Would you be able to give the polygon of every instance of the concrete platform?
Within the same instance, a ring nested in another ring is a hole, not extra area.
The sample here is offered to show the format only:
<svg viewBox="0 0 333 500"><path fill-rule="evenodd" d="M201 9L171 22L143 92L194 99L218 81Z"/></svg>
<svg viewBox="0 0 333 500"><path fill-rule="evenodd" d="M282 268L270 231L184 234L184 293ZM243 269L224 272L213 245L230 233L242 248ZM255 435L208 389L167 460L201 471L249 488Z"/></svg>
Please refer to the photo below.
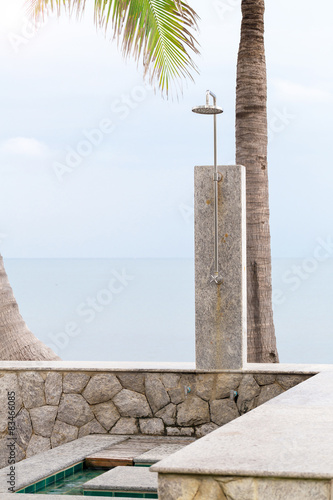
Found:
<svg viewBox="0 0 333 500"><path fill-rule="evenodd" d="M157 473L152 473L148 467L117 467L103 474L102 474L84 484L82 489L86 492L93 491L108 491L130 493L128 492L134 493L135 492L142 493L146 492L151 493L157 493Z"/></svg>
<svg viewBox="0 0 333 500"><path fill-rule="evenodd" d="M225 498L255 500L277 499L290 500L305 500L310 499L331 500L333 496L332 484L333 474L333 372L323 372L313 377L199 440L153 466L151 470L159 473L159 500L174 500L184 491L188 492L186 499L204 500L209 489L210 500L217 500ZM202 488L207 492L200 496ZM192 497L190 491L195 491Z"/></svg>

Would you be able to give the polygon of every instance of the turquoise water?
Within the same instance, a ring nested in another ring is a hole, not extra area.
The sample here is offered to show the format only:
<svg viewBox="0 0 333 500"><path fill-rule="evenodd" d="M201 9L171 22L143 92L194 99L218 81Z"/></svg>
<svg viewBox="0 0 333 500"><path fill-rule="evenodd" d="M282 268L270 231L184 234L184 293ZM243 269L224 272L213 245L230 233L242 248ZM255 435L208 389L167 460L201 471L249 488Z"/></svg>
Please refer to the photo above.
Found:
<svg viewBox="0 0 333 500"><path fill-rule="evenodd" d="M194 265L192 259L27 259L7 259L5 265L23 316L31 329L40 339L53 347L63 360L140 361L195 361L194 338ZM274 316L280 361L299 363L333 363L333 259L321 261L312 258L312 262L302 259L283 259L273 260L273 276ZM118 272L122 281L116 278Z"/></svg>
<svg viewBox="0 0 333 500"><path fill-rule="evenodd" d="M40 494L77 495L83 495L83 491L81 487L83 484L92 479L105 472L105 469L82 469L84 470L75 473L71 476L63 479L40 490L35 494Z"/></svg>

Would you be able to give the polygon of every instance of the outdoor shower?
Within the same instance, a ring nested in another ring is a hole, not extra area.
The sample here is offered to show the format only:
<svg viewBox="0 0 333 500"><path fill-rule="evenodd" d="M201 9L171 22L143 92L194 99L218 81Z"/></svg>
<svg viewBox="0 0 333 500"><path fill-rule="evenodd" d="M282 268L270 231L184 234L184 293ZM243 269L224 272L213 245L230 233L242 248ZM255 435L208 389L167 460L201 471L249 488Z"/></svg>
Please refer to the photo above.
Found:
<svg viewBox="0 0 333 500"><path fill-rule="evenodd" d="M221 284L222 278L219 272L218 245L218 182L222 180L222 175L217 170L217 144L216 121L216 115L223 113L223 109L216 105L216 95L208 89L206 92L206 104L202 106L197 106L192 108L193 112L200 114L214 115L214 172L213 176L214 188L214 266L212 274L211 272L210 282L214 282L217 284ZM213 105L209 104L210 95L213 99Z"/></svg>

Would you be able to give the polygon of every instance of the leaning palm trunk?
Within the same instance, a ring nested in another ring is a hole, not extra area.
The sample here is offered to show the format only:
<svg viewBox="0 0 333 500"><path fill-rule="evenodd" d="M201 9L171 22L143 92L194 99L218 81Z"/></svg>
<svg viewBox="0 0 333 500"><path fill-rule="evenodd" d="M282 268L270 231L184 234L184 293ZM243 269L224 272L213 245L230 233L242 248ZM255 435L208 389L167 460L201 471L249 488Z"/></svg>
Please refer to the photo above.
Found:
<svg viewBox="0 0 333 500"><path fill-rule="evenodd" d="M236 103L236 163L246 166L247 224L247 261L248 293L248 362L278 362L272 306L271 257L269 217L269 203L267 161L267 92L266 69L264 42L264 0L242 0L242 18L241 39L238 57Z"/></svg>
<svg viewBox="0 0 333 500"><path fill-rule="evenodd" d="M0 254L0 360L18 360L22 361L35 360L58 360L60 359L53 351L34 336L25 323L21 315L6 273L4 267L2 258Z"/></svg>

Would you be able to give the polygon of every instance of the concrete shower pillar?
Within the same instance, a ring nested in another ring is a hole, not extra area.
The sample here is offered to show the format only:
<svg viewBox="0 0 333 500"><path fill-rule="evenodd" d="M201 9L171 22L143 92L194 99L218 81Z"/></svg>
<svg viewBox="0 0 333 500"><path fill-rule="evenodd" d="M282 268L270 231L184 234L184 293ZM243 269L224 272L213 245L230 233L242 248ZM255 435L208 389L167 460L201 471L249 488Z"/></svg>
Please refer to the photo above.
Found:
<svg viewBox="0 0 333 500"><path fill-rule="evenodd" d="M196 345L196 368L206 370L241 369L247 361L246 347L247 343L246 325L247 321L246 294L246 210L245 187L245 167L237 165L218 166L218 170L222 175L222 179L218 184L219 199L218 212L219 244L219 269L222 276L222 284L210 283L210 275L213 268L214 256L214 205L213 166L195 166L195 192L194 196L195 228L195 311Z"/></svg>

